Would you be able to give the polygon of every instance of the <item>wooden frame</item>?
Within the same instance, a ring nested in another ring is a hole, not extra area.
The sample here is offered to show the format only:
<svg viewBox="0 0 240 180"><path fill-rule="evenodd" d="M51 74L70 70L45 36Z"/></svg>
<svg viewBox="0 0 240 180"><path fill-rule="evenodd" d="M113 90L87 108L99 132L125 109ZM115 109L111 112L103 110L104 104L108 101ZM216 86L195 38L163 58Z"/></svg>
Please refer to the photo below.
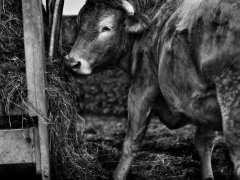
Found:
<svg viewBox="0 0 240 180"><path fill-rule="evenodd" d="M37 174L41 173L42 180L49 180L50 178L49 146L48 123L40 114L47 117L47 103L45 91L45 51L43 22L42 9L42 4L41 0L22 0L22 4L24 31L25 58L26 60L26 73L27 83L28 97L28 101L35 110L40 113L32 112L30 108L30 116L38 116L38 128L35 129L36 131L34 139L36 140L39 152L36 150L36 162Z"/></svg>

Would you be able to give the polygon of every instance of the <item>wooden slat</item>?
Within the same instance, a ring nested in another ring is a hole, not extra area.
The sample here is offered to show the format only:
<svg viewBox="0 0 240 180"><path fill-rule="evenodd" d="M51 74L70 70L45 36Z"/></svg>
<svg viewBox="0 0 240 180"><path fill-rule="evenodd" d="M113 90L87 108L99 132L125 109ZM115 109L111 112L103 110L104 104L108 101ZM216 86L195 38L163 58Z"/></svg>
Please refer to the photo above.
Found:
<svg viewBox="0 0 240 180"><path fill-rule="evenodd" d="M22 5L24 25L24 40L25 48L26 70L27 83L28 95L28 102L39 112L38 114L30 113L30 115L34 116L38 116L39 123L39 141L41 158L40 162L42 175L42 180L50 180L49 148L48 125L45 119L37 115L39 114L47 116L46 96L45 91L45 75L44 77L45 69L45 54L44 35L43 22L42 11L41 0L22 0ZM39 167L36 168L39 170Z"/></svg>
<svg viewBox="0 0 240 180"><path fill-rule="evenodd" d="M3 1L1 0L0 1L0 16L1 17L3 5ZM0 18L0 22L1 22L1 18Z"/></svg>
<svg viewBox="0 0 240 180"><path fill-rule="evenodd" d="M46 8L48 20L48 27L50 30L51 31L52 22L53 18L54 10L56 0L46 0ZM49 33L50 35L50 32Z"/></svg>
<svg viewBox="0 0 240 180"><path fill-rule="evenodd" d="M0 163L1 165L8 164L18 164L31 163L35 163L35 154L33 132L33 128L28 128L30 129L21 129L1 130L0 133Z"/></svg>

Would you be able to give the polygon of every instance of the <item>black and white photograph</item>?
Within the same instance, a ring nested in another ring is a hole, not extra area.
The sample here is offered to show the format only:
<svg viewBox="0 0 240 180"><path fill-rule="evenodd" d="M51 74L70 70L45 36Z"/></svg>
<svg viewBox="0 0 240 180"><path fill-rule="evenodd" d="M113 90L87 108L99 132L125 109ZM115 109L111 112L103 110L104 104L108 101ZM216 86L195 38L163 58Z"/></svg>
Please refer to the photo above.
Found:
<svg viewBox="0 0 240 180"><path fill-rule="evenodd" d="M174 180L240 180L240 0L0 0L0 180Z"/></svg>

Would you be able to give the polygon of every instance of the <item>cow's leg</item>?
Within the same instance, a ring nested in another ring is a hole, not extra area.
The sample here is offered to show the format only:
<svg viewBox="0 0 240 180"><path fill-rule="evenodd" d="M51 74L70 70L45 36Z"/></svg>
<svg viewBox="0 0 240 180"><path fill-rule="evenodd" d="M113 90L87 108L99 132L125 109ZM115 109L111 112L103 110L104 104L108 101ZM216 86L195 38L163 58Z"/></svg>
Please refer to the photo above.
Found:
<svg viewBox="0 0 240 180"><path fill-rule="evenodd" d="M223 124L223 131L226 142L229 148L231 158L234 165L234 172L237 180L240 180L240 72L234 72L231 70L227 70L229 71L222 72L222 74L215 79L217 91L217 96L219 104L221 109Z"/></svg>
<svg viewBox="0 0 240 180"><path fill-rule="evenodd" d="M195 137L195 145L199 155L201 164L201 169L202 179L205 180L212 180L214 179L212 170L211 161L212 151L214 147L214 140L216 136L216 135L215 131L208 129L205 127L198 127Z"/></svg>
<svg viewBox="0 0 240 180"><path fill-rule="evenodd" d="M151 110L151 106L153 99L155 95L155 87L137 87L133 86L130 90L128 98L128 122L127 133L124 142L122 155L119 163L114 173L114 179L117 180L125 180L128 172L130 168L130 165L137 152L144 136L150 119L149 115Z"/></svg>
<svg viewBox="0 0 240 180"><path fill-rule="evenodd" d="M160 121L170 129L176 129L181 127L192 121L192 120L183 113L176 112L172 112L168 106L168 105L165 101L162 95L160 94L158 97L156 106L155 104L153 109L154 115L156 115L158 116Z"/></svg>

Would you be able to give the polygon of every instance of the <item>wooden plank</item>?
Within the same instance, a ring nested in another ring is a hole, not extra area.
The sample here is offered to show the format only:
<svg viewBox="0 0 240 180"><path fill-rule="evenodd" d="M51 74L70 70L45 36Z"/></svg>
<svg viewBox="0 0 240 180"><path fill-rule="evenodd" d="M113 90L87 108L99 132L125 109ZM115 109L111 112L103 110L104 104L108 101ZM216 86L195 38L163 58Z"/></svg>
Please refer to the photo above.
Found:
<svg viewBox="0 0 240 180"><path fill-rule="evenodd" d="M30 129L21 129L1 130L0 133L0 163L1 165L8 164L18 164L31 163L35 163L35 156L34 143L33 132L33 128L28 128Z"/></svg>
<svg viewBox="0 0 240 180"><path fill-rule="evenodd" d="M42 177L43 180L49 180L50 178L49 148L48 124L43 117L39 116L39 114L43 115L47 117L46 95L45 92L45 75L44 77L45 69L45 54L44 33L43 24L42 9L41 0L22 0L22 6L24 25L24 40L25 48L26 70L27 83L28 97L28 102L40 113L36 114L33 112L29 114L33 116L38 116L39 123L38 124L40 153L41 157L40 161ZM39 167L36 168L39 169Z"/></svg>

